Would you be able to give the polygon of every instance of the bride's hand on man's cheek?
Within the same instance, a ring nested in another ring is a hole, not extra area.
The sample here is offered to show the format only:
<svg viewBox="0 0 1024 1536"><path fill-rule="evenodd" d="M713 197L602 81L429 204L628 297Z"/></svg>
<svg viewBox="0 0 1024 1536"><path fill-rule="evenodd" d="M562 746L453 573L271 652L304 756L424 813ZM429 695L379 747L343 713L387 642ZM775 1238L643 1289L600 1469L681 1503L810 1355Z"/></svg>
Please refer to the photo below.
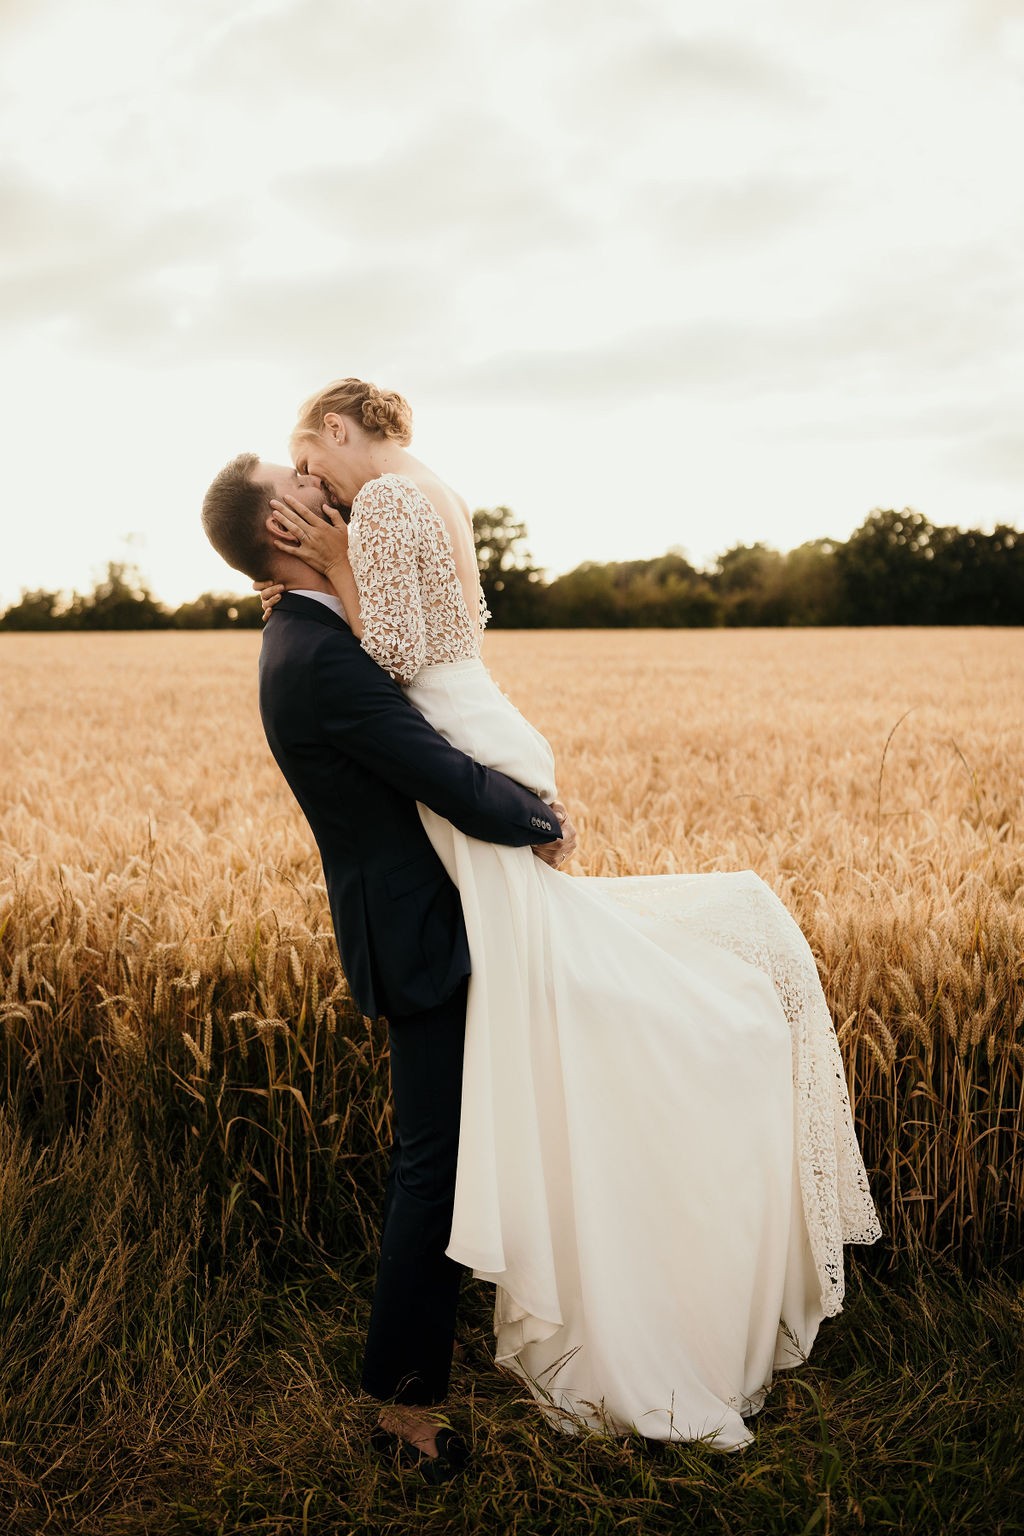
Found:
<svg viewBox="0 0 1024 1536"><path fill-rule="evenodd" d="M337 510L324 502L322 518L295 498L289 496L281 500L271 499L272 516L265 522L275 547L283 552L296 555L305 563L322 574L348 558L348 529Z"/></svg>

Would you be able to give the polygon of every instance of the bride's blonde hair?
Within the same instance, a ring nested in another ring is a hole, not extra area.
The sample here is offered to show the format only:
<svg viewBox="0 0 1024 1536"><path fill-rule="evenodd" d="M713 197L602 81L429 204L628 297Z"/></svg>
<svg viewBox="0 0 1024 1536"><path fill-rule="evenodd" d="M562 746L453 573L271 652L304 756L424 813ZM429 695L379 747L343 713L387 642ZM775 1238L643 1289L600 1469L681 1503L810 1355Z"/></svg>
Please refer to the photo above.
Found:
<svg viewBox="0 0 1024 1536"><path fill-rule="evenodd" d="M399 393L379 389L375 384L354 378L345 378L331 383L305 401L300 408L297 422L292 434L292 443L321 436L325 416L331 412L350 418L372 435L407 445L412 439L412 411L407 401Z"/></svg>

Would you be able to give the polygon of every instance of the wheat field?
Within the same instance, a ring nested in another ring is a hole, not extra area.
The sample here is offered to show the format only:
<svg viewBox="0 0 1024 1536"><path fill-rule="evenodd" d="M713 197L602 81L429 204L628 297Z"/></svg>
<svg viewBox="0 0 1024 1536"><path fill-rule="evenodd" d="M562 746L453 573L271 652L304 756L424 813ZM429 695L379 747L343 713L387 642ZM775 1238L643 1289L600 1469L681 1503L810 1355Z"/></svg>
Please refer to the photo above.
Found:
<svg viewBox="0 0 1024 1536"><path fill-rule="evenodd" d="M632 874L752 868L771 884L802 923L816 956L840 1038L872 1187L893 1250L915 1242L971 1260L1020 1256L1024 1199L1024 854L1022 850L1021 726L1024 722L1024 631L959 630L492 633L486 657L507 693L556 745L560 789L580 828L580 873ZM293 1219L323 1240L309 1213L327 1162L358 1166L387 1133L377 1034L346 1007L315 846L263 742L254 693L258 635L6 636L3 642L0 930L4 1059L8 1091L25 1090L48 1125L85 1115L107 1090L123 1094L158 1059L175 1077L184 1114L226 1121L224 1095L243 1118L253 1163L273 1190L280 1223Z"/></svg>
<svg viewBox="0 0 1024 1536"><path fill-rule="evenodd" d="M384 1029L354 1014L341 978L314 844L264 744L255 699L256 634L4 636L0 648L0 1520L6 1536L153 1536L251 1531L262 1536L389 1536L393 1533L626 1536L747 1531L1020 1532L1021 1444L1024 999L1020 744L1024 635L1020 630L491 634L486 653L502 685L557 746L561 791L580 825L580 871L607 874L754 868L779 892L808 933L836 1021L884 1241L849 1253L847 1302L800 1371L777 1382L743 1465L694 1444L653 1460L642 1441L561 1437L492 1362L489 1287L465 1286L450 1404L480 1459L449 1496L376 1459L366 1443L375 1408L355 1392L371 1290L389 1124Z"/></svg>

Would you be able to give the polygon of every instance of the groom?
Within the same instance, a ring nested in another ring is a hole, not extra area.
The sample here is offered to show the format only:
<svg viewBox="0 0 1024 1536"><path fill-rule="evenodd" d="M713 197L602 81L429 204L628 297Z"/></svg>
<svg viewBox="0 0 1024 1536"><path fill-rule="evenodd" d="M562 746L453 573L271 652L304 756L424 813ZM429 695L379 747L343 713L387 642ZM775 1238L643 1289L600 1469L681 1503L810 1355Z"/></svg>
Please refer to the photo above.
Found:
<svg viewBox="0 0 1024 1536"><path fill-rule="evenodd" d="M561 806L549 806L498 771L488 770L448 744L363 650L344 620L343 606L326 579L294 555L276 550L267 528L271 497L295 496L319 514L324 492L317 478L240 454L218 474L205 495L201 520L211 543L231 567L256 580L277 580L287 589L265 627L259 666L260 711L269 745L318 842L341 961L356 1005L366 1016L387 1016L395 1130L384 1211L379 1266L363 1363L362 1388L383 1403L380 1423L428 1457L456 1466L465 1450L425 1409L444 1400L448 1388L460 1267L446 1257L454 1201L469 955L459 896L424 831L415 803L422 802L471 837L510 846L530 845L544 861L558 865L574 851L575 833Z"/></svg>

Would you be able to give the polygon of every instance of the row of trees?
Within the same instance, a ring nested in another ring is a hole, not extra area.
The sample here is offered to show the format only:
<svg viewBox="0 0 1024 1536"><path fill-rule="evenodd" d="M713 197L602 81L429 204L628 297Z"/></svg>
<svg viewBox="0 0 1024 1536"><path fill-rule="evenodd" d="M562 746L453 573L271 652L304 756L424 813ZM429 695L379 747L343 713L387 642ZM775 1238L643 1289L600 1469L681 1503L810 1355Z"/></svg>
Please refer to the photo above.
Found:
<svg viewBox="0 0 1024 1536"><path fill-rule="evenodd" d="M481 571L495 623L508 627L695 627L740 626L1009 624L1024 623L1024 534L1002 524L989 534L933 525L916 511L875 510L846 542L817 538L785 554L762 543L735 546L719 556L710 570L698 570L678 550L652 560L602 564L588 562L547 583L526 550L526 530L506 508L474 514Z"/></svg>
<svg viewBox="0 0 1024 1536"><path fill-rule="evenodd" d="M603 564L587 562L549 583L528 553L526 528L506 506L474 513L477 554L494 625L504 627L682 627L851 625L1018 624L1024 621L1024 535L1002 524L989 534L932 525L920 512L874 511L846 542L815 539L785 554L762 543L735 546L719 556L710 570L699 570L677 550L655 559ZM172 611L156 601L136 567L112 563L90 594L29 591L0 618L1 630L195 629L260 627L260 599L208 593Z"/></svg>
<svg viewBox="0 0 1024 1536"><path fill-rule="evenodd" d="M110 562L106 574L88 594L70 594L45 590L23 591L20 601L0 617L0 630L15 631L68 630L72 631L243 628L259 628L262 610L258 595L243 597L208 593L171 611L152 595L145 578L134 565Z"/></svg>

